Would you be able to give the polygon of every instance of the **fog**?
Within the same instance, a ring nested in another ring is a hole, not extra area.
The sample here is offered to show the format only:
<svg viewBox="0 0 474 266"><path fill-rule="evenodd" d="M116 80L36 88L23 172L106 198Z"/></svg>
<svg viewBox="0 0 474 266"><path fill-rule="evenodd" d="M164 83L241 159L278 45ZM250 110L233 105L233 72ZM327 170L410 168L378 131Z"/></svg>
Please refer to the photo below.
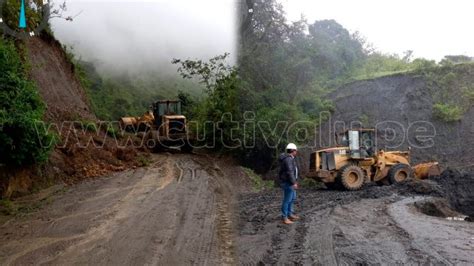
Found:
<svg viewBox="0 0 474 266"><path fill-rule="evenodd" d="M284 6L290 20L294 21L299 19L303 13L309 22L325 19L334 19L352 32L358 31L364 36L379 50L386 53L396 53L401 54L407 50L413 50L416 57L423 57L429 59L440 60L446 55L457 55L461 54L474 56L474 36L471 29L474 24L474 2L470 0L445 1L441 0L399 0L395 1L365 0L358 1L348 0L279 0Z"/></svg>
<svg viewBox="0 0 474 266"><path fill-rule="evenodd" d="M173 58L190 59L208 58L227 52L231 53L230 64L235 61L236 51L235 10L236 6L233 1L223 0L187 1L183 0L127 1L98 1L68 0L65 16L74 16L79 14L72 22L57 18L52 18L50 22L56 37L64 44L73 48L74 53L82 59L93 62L102 72L117 71L165 73L175 73L177 68L170 63Z"/></svg>

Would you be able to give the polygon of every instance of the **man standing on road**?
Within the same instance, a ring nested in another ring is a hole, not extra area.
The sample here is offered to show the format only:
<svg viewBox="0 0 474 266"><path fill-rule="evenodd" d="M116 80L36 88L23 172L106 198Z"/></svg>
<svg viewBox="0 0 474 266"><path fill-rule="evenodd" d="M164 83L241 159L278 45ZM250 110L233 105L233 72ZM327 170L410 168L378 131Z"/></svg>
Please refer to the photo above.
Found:
<svg viewBox="0 0 474 266"><path fill-rule="evenodd" d="M299 219L299 217L293 213L293 203L296 198L296 191L295 191L298 187L297 183L298 175L298 169L296 164L295 157L297 153L297 148L295 144L289 143L286 148L286 153L282 153L279 158L280 165L280 169L279 174L280 184L283 190L283 200L281 209L282 213L283 223L286 224L292 224L294 221Z"/></svg>

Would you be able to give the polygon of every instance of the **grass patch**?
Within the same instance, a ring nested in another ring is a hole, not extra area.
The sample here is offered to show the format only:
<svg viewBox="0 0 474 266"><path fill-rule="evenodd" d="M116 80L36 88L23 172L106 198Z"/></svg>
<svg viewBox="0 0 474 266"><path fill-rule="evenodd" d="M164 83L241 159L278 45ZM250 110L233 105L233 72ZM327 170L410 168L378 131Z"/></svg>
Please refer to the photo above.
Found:
<svg viewBox="0 0 474 266"><path fill-rule="evenodd" d="M145 167L150 165L151 161L147 156L141 155L137 157L137 162L138 162L140 167Z"/></svg>
<svg viewBox="0 0 474 266"><path fill-rule="evenodd" d="M461 120L462 117L464 112L463 111L459 106L447 104L439 103L438 103L433 106L433 113L435 117L445 122L453 122Z"/></svg>
<svg viewBox="0 0 474 266"><path fill-rule="evenodd" d="M375 79L383 77L391 76L401 74L405 74L411 72L413 72L413 69L403 69L405 70L388 71L384 71L374 72L366 74L355 76L351 82L355 81L359 81Z"/></svg>
<svg viewBox="0 0 474 266"><path fill-rule="evenodd" d="M108 124L105 130L106 134L110 137L115 138L121 138L122 136L119 129L115 127L114 126L111 122L110 124Z"/></svg>
<svg viewBox="0 0 474 266"><path fill-rule="evenodd" d="M299 182L299 186L302 188L323 188L324 186L322 182L319 182L311 178L302 178Z"/></svg>
<svg viewBox="0 0 474 266"><path fill-rule="evenodd" d="M7 199L2 199L4 200L0 200L0 213L4 215L13 215L17 213L17 206L11 201Z"/></svg>
<svg viewBox="0 0 474 266"><path fill-rule="evenodd" d="M263 180L261 176L257 174L251 169L243 167L242 166L243 171L249 176L252 181L253 185L253 189L256 191L261 191L265 189L275 188L274 187L274 181L272 180Z"/></svg>
<svg viewBox="0 0 474 266"><path fill-rule="evenodd" d="M59 189L50 188L40 191L35 194L30 195L25 198L19 198L15 200L4 199L0 200L0 215L11 216L19 216L24 215L35 212L39 210L52 203L56 195L59 195L67 191L67 187L63 187Z"/></svg>

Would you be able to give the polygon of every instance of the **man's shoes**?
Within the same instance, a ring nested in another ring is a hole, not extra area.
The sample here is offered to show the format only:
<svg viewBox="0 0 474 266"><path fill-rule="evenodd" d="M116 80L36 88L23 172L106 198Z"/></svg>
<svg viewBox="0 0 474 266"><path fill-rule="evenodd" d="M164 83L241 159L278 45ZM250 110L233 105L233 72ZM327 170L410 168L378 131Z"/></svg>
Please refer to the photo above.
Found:
<svg viewBox="0 0 474 266"><path fill-rule="evenodd" d="M298 220L301 218L297 215L290 215L289 218L289 220L294 221Z"/></svg>
<svg viewBox="0 0 474 266"><path fill-rule="evenodd" d="M284 223L282 224L288 224L286 225L290 224L293 224L293 221L289 220L291 219L285 218L284 218L282 222Z"/></svg>

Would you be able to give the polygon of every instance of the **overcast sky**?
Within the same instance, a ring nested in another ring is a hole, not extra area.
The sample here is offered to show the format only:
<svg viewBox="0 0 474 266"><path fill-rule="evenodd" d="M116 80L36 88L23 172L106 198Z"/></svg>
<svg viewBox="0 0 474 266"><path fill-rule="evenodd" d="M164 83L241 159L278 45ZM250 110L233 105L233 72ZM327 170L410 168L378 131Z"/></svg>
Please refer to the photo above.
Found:
<svg viewBox="0 0 474 266"><path fill-rule="evenodd" d="M203 1L179 0L98 1L74 0L67 0L67 15L75 15L82 11L71 23L60 19L52 19L51 23L57 38L68 45L73 46L76 52L85 59L94 61L107 68L140 70L142 68L153 68L154 70L176 72L176 67L171 65L170 61L174 58L188 59L208 58L228 52L235 56L235 32L234 21L235 5L230 1L207 0ZM56 0L57 4L63 0Z"/></svg>
<svg viewBox="0 0 474 266"><path fill-rule="evenodd" d="M345 0L279 0L284 6L290 20L298 20L303 12L309 22L325 19L334 19L352 32L359 31L380 51L388 53L402 53L407 50L413 50L415 56L438 60L445 55L462 54L474 56L474 0L469 0Z"/></svg>
<svg viewBox="0 0 474 266"><path fill-rule="evenodd" d="M175 72L176 67L170 64L171 58L207 58L226 52L236 55L236 29L235 25L236 7L233 0L106 0L99 1L86 0L67 0L68 6L67 15L74 15L82 12L73 22L57 19L51 20L56 36L64 43L74 47L76 52L85 59L93 61L106 68L141 70L143 68L153 68L149 70ZM324 0L277 0L284 4L289 20L298 20L303 12L309 22L324 19L335 19L352 32L358 31L381 52L402 54L405 50L414 50L414 56L438 60L448 54L463 54L474 56L474 0L453 0L449 1L427 0ZM56 0L57 4L63 0Z"/></svg>

